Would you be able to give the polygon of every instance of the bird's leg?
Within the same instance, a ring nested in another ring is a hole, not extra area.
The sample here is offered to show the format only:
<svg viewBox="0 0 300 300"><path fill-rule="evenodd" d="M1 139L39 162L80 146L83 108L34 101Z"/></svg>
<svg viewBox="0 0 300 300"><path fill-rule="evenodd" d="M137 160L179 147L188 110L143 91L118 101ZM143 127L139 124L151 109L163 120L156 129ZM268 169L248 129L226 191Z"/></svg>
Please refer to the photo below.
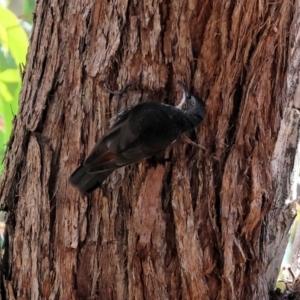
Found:
<svg viewBox="0 0 300 300"><path fill-rule="evenodd" d="M182 138L183 142L184 142L193 146L197 147L197 148L202 150L207 151L207 148L206 148L200 144L198 144L194 142L184 134L183 134L181 138ZM212 155L211 154L211 158L212 158L217 161L219 162L219 160L216 156Z"/></svg>
<svg viewBox="0 0 300 300"><path fill-rule="evenodd" d="M134 81L132 82L127 84L119 91L113 91L109 89L107 89L100 85L100 87L103 91L108 93L111 94L119 96L123 96L121 95L126 92L129 87L133 85L136 81Z"/></svg>
<svg viewBox="0 0 300 300"><path fill-rule="evenodd" d="M201 149L203 150L207 150L205 147L200 144L198 144L194 142L188 137L187 138L186 134L183 134L182 137L182 139L184 142L196 147Z"/></svg>
<svg viewBox="0 0 300 300"><path fill-rule="evenodd" d="M115 95L118 97L117 108L117 114L119 113L119 109L120 101L121 96L127 91L129 87L136 83L136 81L134 81L132 82L127 84L119 91L113 91L109 89L107 89L100 85L100 88L105 92L110 94Z"/></svg>

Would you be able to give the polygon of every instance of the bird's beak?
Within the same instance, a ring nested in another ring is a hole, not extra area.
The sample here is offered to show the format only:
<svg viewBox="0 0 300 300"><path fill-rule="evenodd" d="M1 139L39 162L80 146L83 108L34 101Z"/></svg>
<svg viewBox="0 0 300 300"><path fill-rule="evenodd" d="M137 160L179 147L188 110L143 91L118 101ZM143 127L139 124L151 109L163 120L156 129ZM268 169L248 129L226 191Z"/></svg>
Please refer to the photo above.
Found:
<svg viewBox="0 0 300 300"><path fill-rule="evenodd" d="M179 85L181 86L184 92L186 98L190 98L191 96L190 92L186 85L181 81L178 80Z"/></svg>

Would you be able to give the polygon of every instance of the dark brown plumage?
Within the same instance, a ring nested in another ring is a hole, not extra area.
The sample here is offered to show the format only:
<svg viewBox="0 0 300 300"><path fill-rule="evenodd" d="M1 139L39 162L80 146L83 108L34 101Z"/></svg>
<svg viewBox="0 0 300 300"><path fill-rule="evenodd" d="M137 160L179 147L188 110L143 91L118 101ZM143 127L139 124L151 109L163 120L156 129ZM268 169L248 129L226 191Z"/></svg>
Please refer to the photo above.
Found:
<svg viewBox="0 0 300 300"><path fill-rule="evenodd" d="M102 183L115 169L138 162L144 159L149 158L164 150L182 134L191 130L201 123L204 117L205 112L204 103L192 95L183 83L179 82L184 91L183 99L177 107L153 102L141 103L120 113L115 123L100 139L84 162L83 165L76 169L69 179L71 184L75 186L84 194L89 193L102 184Z"/></svg>

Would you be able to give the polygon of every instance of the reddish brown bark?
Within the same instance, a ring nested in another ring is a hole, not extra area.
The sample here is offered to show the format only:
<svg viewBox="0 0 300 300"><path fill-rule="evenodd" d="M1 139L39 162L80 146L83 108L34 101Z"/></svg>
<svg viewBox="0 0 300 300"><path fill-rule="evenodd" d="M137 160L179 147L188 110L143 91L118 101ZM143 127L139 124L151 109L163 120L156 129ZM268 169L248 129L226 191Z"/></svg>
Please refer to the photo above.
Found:
<svg viewBox="0 0 300 300"><path fill-rule="evenodd" d="M299 105L295 99L299 64L299 13L297 4L287 0L271 2L263 1L131 1L121 0L117 2L38 1L35 22L20 101L20 112L16 119L0 189L1 201L8 213L7 225L8 239L4 285L7 298L24 299L267 299L269 290L273 289L292 217L284 201L289 193L289 180L299 136ZM206 152L179 141L166 150L165 156L171 160L154 168L145 162L117 170L104 185L89 197L83 198L68 182L69 175L82 161L108 127L109 119L115 115L117 101L99 88L99 83L104 81L110 88L117 89L140 77L140 88L131 90L121 101L122 108L144 101L178 103L181 92L175 80L185 80L196 94L205 100L207 111L204 123L190 137L207 148Z"/></svg>

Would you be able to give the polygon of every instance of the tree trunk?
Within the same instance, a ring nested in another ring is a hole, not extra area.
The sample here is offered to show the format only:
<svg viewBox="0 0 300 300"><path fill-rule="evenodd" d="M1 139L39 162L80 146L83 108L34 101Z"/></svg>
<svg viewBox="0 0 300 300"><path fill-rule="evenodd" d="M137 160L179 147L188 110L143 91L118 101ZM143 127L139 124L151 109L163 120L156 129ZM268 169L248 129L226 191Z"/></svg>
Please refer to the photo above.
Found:
<svg viewBox="0 0 300 300"><path fill-rule="evenodd" d="M0 188L2 204L7 212L7 243L4 261L4 295L9 299L268 299L268 292L273 289L294 215L285 200L289 194L290 181L299 135L299 104L298 72L300 60L299 1L155 1L41 1L37 3L35 21L20 100L20 112L16 118ZM163 154L171 161L154 167L144 162L115 171L102 187L88 197L82 197L68 182L69 175L80 164L109 125L109 119L116 115L117 99L100 90L99 83L116 90L140 77L140 87L129 91L120 101L122 108L142 102L153 101L177 104L182 94L175 80L184 80L206 103L206 118L200 127L189 136L206 147L205 151L178 141Z"/></svg>

